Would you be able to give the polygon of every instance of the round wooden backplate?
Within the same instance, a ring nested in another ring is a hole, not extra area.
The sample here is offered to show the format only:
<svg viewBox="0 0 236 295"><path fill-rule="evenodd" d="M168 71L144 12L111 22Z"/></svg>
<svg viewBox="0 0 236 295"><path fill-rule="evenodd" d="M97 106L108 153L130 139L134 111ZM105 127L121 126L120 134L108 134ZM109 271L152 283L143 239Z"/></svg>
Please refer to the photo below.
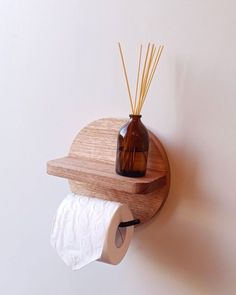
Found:
<svg viewBox="0 0 236 295"><path fill-rule="evenodd" d="M130 208L135 218L140 219L141 223L148 221L161 209L168 195L170 184L170 171L168 159L162 145L156 136L149 131L150 143L148 158L148 169L155 171L164 171L166 174L166 179L165 184L151 192L146 194L132 194L114 189L107 189L99 186L99 183L90 184L72 180L69 180L70 187L72 192L79 194L95 197L127 204ZM95 161L113 164L115 170L115 163L117 139L118 132L121 126L126 123L126 120L107 118L94 121L81 130L72 143L69 156L95 160ZM125 182L125 176L123 180Z"/></svg>

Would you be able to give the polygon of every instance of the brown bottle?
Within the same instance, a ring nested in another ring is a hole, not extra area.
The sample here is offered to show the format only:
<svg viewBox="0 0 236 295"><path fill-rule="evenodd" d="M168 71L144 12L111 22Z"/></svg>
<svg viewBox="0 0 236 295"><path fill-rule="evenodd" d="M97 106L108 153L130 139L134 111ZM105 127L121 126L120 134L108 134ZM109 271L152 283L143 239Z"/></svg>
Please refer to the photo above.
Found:
<svg viewBox="0 0 236 295"><path fill-rule="evenodd" d="M130 120L123 126L122 126L119 132L117 142L116 167L116 173L124 176L135 177L139 177L144 176L146 172L147 162L149 143L149 139L148 132L146 128L141 121L141 115L130 115Z"/></svg>

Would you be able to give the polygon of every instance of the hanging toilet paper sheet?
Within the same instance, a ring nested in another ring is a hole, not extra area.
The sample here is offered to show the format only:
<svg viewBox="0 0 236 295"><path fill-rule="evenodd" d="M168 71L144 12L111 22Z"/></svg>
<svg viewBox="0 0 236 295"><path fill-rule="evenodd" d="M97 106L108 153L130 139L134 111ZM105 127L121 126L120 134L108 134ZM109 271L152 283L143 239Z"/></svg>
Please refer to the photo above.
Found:
<svg viewBox="0 0 236 295"><path fill-rule="evenodd" d="M120 222L128 221L133 219L132 213L127 205L116 202L109 201L96 198L78 195L71 193L62 201L58 209L53 223L51 235L51 244L56 250L63 261L74 270L77 270L93 261L97 260L111 264L116 264L120 262L126 253L133 235L134 227L132 226L125 228L119 229Z"/></svg>

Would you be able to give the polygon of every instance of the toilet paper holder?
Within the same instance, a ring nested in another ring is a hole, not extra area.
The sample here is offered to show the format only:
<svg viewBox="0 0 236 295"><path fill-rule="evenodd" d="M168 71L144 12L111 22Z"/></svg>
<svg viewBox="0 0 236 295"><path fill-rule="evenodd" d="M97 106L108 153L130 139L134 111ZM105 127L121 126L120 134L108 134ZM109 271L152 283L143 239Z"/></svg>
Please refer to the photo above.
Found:
<svg viewBox="0 0 236 295"><path fill-rule="evenodd" d="M119 226L124 227L143 223L151 219L163 206L168 196L170 184L170 169L168 159L165 151L159 139L149 130L149 151L146 175L144 177L134 178L120 176L115 173L115 164L117 137L118 132L121 126L125 124L126 120L111 118L106 118L92 122L82 129L75 138L71 146L69 154L67 157L52 160L47 163L47 173L56 176L68 179L71 191L75 193L109 200L127 204L133 213L134 219L126 222L122 222Z"/></svg>

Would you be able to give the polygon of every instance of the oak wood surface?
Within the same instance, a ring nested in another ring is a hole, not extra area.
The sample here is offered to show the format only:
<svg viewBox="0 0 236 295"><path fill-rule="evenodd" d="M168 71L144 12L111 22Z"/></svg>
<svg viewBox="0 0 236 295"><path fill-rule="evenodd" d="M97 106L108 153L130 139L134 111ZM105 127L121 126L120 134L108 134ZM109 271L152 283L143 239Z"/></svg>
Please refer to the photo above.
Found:
<svg viewBox="0 0 236 295"><path fill-rule="evenodd" d="M163 171L148 170L145 177L136 178L126 177L124 180L124 177L116 174L113 164L87 159L76 157L63 157L65 158L56 159L48 162L47 169L48 174L65 178L73 180L80 180L81 182L92 183L96 182L97 185L109 189L114 189L130 193L147 193L162 185L165 181L166 177L166 173Z"/></svg>

